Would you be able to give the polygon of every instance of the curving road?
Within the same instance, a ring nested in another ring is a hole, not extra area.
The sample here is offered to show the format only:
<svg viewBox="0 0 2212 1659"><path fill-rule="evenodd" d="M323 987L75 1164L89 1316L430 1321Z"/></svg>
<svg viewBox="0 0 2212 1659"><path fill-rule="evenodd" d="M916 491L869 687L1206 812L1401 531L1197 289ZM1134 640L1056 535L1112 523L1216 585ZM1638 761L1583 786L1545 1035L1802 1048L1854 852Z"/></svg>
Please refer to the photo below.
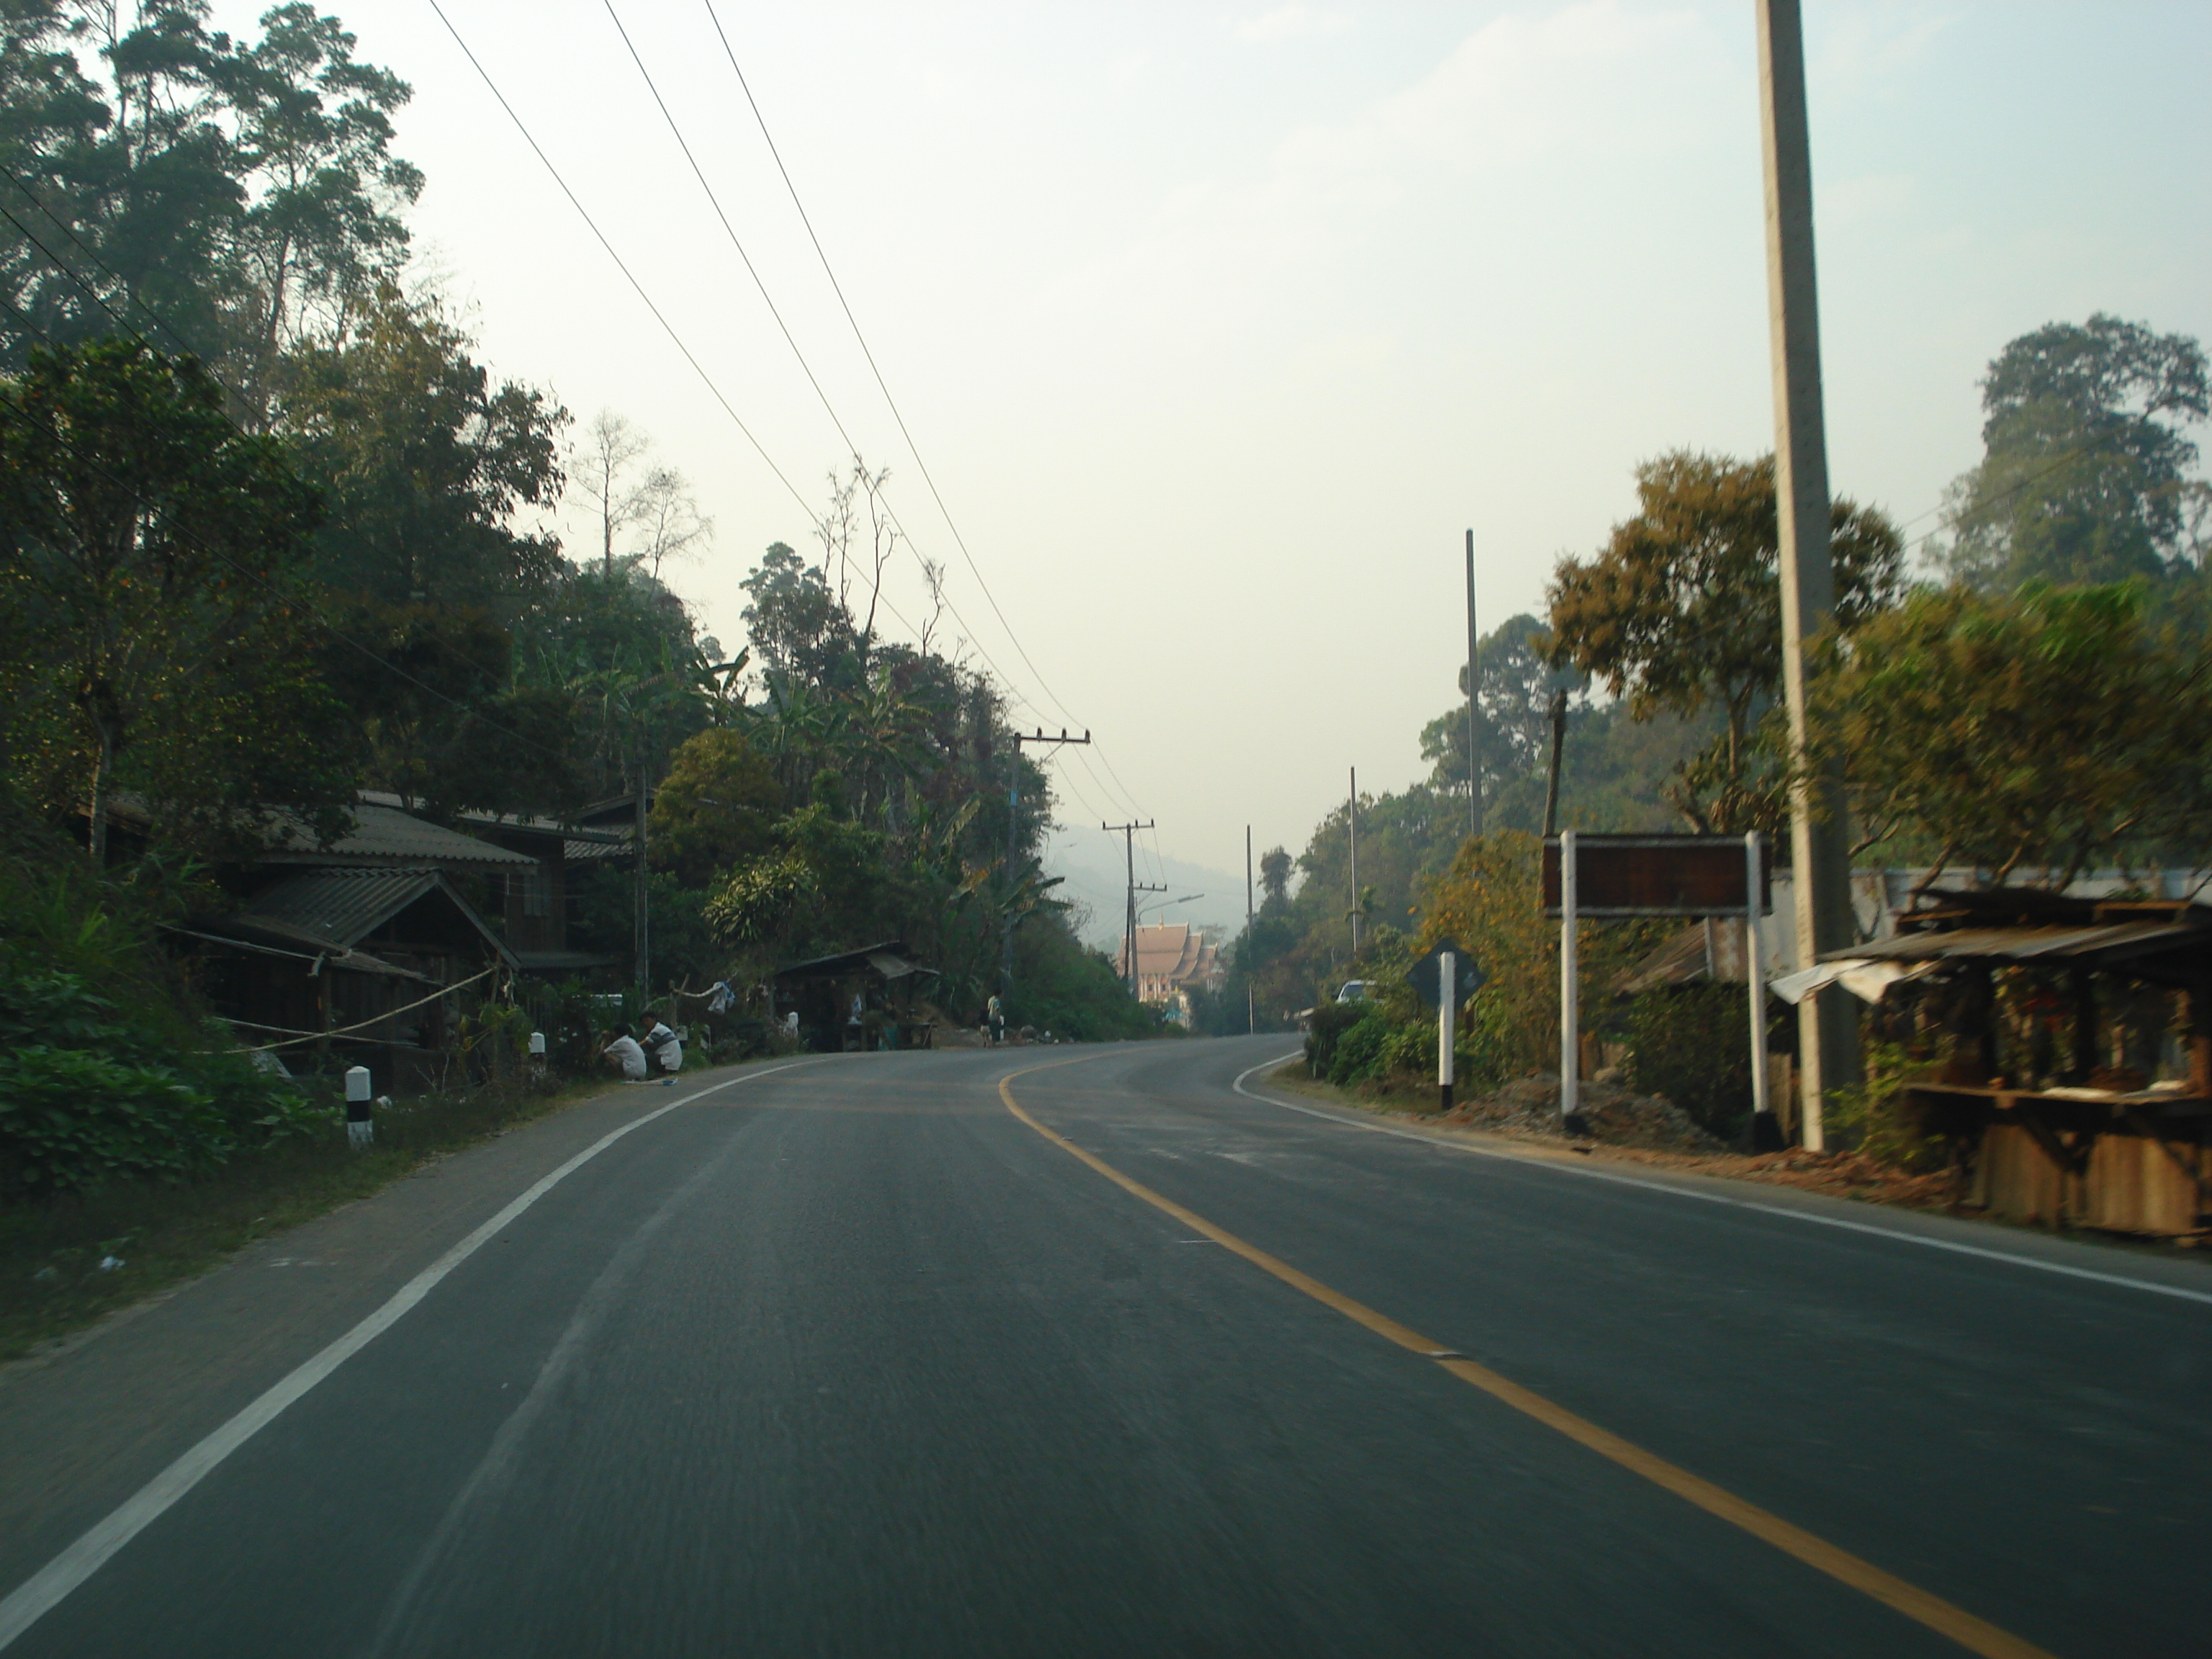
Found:
<svg viewBox="0 0 2212 1659"><path fill-rule="evenodd" d="M0 1379L0 1638L9 1658L113 1656L1345 1655L2188 1655L2212 1652L2201 1564L2212 1487L2212 1275L2180 1264L1951 1222L1558 1158L1482 1154L1233 1085L1290 1044L1275 1038L1086 1048L831 1057L610 1093L268 1245L91 1340Z"/></svg>

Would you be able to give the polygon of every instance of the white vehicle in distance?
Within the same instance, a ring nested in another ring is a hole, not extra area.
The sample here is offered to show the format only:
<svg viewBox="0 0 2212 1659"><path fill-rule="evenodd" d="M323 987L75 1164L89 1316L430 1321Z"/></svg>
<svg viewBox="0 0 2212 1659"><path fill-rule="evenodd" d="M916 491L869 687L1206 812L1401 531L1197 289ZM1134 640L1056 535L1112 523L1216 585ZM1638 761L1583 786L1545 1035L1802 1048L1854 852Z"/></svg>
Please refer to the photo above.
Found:
<svg viewBox="0 0 2212 1659"><path fill-rule="evenodd" d="M1337 992L1334 1000L1339 1004L1354 1003L1370 1000L1370 981L1358 980L1346 981Z"/></svg>

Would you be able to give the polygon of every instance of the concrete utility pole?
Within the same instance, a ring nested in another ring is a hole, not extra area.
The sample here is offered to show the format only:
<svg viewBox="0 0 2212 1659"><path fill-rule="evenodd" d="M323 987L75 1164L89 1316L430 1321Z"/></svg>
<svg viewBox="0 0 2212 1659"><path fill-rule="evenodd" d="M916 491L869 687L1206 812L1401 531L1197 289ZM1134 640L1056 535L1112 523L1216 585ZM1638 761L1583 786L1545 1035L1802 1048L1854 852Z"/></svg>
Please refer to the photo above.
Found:
<svg viewBox="0 0 2212 1659"><path fill-rule="evenodd" d="M1477 674L1478 636L1473 532L1470 526L1466 532L1465 550L1467 629L1468 640L1467 659L1468 699L1467 741L1470 784L1469 833L1472 837L1482 834L1483 811L1477 744Z"/></svg>
<svg viewBox="0 0 2212 1659"><path fill-rule="evenodd" d="M1011 896L1017 845L1020 750L1023 744L1088 745L1092 741L1088 729L1080 738L1069 736L1065 728L1056 737L1043 733L1041 728L1034 734L1014 733L1013 763L1010 784L1006 876ZM1013 988L1013 941L1014 919L1011 908L1002 921L1002 942L1000 975L1002 996L1011 1003Z"/></svg>
<svg viewBox="0 0 2212 1659"><path fill-rule="evenodd" d="M1351 894L1351 923L1352 953L1356 957L1360 947L1358 882L1357 872L1357 814L1358 797L1355 767L1350 769L1350 792L1348 801L1349 862Z"/></svg>
<svg viewBox="0 0 2212 1659"><path fill-rule="evenodd" d="M1125 921L1126 975L1133 1000L1139 1000L1136 895L1139 890L1133 874L1133 836L1138 830L1156 828L1156 821L1140 823L1133 822L1121 826L1102 823L1102 831L1124 833L1127 870L1127 882ZM1149 888L1145 890L1166 890L1163 888Z"/></svg>
<svg viewBox="0 0 2212 1659"><path fill-rule="evenodd" d="M1808 133L1800 5L1796 0L1755 0L1759 38L1770 326L1777 430L1776 455L1785 696L1793 763L1798 770L1790 803L1795 918L1800 963L1853 943L1849 827L1839 757L1810 776L1806 647L1834 611L1834 596L1817 310ZM1809 1149L1823 1146L1821 1098L1826 1090L1856 1081L1860 1071L1856 1010L1841 987L1808 995L1799 1005L1803 1141Z"/></svg>

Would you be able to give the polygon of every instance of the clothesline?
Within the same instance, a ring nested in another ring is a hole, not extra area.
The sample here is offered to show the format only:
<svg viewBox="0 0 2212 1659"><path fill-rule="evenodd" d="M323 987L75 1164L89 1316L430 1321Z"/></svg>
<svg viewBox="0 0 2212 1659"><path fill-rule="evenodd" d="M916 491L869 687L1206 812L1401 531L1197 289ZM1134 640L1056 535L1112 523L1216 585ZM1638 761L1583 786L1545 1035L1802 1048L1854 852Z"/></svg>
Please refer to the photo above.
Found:
<svg viewBox="0 0 2212 1659"><path fill-rule="evenodd" d="M232 1024L250 1025L255 1029L290 1034L276 1042L240 1048L239 1053L258 1053L362 1030L430 1002L500 971L495 966L467 979L446 987L416 1000L353 1024L325 1031L301 1031L295 1028L282 1028L246 1020L234 1020Z"/></svg>

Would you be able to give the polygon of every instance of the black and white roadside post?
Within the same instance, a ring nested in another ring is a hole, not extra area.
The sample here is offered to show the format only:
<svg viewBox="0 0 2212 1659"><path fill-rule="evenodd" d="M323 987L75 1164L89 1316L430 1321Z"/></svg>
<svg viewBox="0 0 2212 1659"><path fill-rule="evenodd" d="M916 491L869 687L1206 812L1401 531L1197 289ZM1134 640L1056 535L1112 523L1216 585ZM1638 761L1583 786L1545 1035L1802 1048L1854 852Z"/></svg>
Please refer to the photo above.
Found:
<svg viewBox="0 0 2212 1659"><path fill-rule="evenodd" d="M346 1114L349 1144L353 1149L360 1149L373 1143L374 1126L372 1114L372 1076L367 1066L355 1066L345 1073Z"/></svg>
<svg viewBox="0 0 2212 1659"><path fill-rule="evenodd" d="M1440 1111L1448 1113L1453 1106L1456 998L1449 994L1440 996L1438 1012L1438 1050L1437 1061ZM1457 958L1455 951L1446 950L1439 953L1438 981L1440 988L1455 987Z"/></svg>
<svg viewBox="0 0 2212 1659"><path fill-rule="evenodd" d="M1446 939L1408 970L1407 980L1422 1000L1437 1012L1439 1109L1449 1110L1453 1103L1455 1077L1455 1040L1458 1007L1480 988L1485 978L1471 957L1451 940Z"/></svg>

